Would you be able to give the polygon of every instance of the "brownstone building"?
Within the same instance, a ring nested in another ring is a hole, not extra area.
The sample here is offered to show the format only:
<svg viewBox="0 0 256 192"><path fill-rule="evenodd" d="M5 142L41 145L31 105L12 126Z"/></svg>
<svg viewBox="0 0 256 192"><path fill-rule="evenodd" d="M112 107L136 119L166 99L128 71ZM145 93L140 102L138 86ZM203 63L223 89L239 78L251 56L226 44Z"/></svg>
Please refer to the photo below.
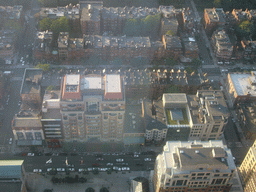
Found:
<svg viewBox="0 0 256 192"><path fill-rule="evenodd" d="M215 30L216 30L218 26L224 26L226 22L225 19L225 14L222 8L208 8L204 10L204 25L207 33L210 34Z"/></svg>
<svg viewBox="0 0 256 192"><path fill-rule="evenodd" d="M82 34L95 35L99 35L100 33L100 24L101 22L100 15L103 8L103 2L101 1L80 1L81 15L80 21L81 25Z"/></svg>
<svg viewBox="0 0 256 192"><path fill-rule="evenodd" d="M177 60L180 56L181 54L182 56L182 46L180 38L178 36L164 35L162 41L163 41L164 47L166 51L166 53L168 57L170 56L175 59Z"/></svg>

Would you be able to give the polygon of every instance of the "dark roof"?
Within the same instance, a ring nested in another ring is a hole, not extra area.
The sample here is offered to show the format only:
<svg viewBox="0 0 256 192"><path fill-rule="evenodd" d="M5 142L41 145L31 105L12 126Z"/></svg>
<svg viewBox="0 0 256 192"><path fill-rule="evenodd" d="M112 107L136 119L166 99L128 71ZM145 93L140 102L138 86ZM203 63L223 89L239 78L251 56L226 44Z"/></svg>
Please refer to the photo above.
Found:
<svg viewBox="0 0 256 192"><path fill-rule="evenodd" d="M124 133L145 133L144 124L142 116L142 111L141 104L137 105L126 105L125 121L124 124Z"/></svg>
<svg viewBox="0 0 256 192"><path fill-rule="evenodd" d="M27 68L24 73L24 75L21 90L21 94L40 94L40 83L42 78L43 70L41 69L37 69Z"/></svg>

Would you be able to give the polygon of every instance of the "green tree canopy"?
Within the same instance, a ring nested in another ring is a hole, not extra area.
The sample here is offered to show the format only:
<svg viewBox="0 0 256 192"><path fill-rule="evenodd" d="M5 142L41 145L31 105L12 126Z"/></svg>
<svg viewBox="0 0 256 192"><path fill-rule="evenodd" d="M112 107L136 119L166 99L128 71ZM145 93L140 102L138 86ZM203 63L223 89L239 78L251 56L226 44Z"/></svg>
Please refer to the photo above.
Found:
<svg viewBox="0 0 256 192"><path fill-rule="evenodd" d="M202 65L202 61L199 59L196 58L192 59L192 60L191 64L192 62L192 67L196 67L196 68L201 66Z"/></svg>
<svg viewBox="0 0 256 192"><path fill-rule="evenodd" d="M174 34L172 30L168 30L166 33L166 35L170 35L173 36Z"/></svg>
<svg viewBox="0 0 256 192"><path fill-rule="evenodd" d="M34 68L39 68L44 70L42 71L49 71L50 69L50 64L39 64Z"/></svg>
<svg viewBox="0 0 256 192"><path fill-rule="evenodd" d="M51 29L52 21L52 20L48 18L46 18L42 19L39 23L39 27L41 31L51 30L49 29Z"/></svg>
<svg viewBox="0 0 256 192"><path fill-rule="evenodd" d="M141 30L140 29L140 20L134 19L128 19L126 22L124 29L124 34L126 34L128 36L139 36Z"/></svg>

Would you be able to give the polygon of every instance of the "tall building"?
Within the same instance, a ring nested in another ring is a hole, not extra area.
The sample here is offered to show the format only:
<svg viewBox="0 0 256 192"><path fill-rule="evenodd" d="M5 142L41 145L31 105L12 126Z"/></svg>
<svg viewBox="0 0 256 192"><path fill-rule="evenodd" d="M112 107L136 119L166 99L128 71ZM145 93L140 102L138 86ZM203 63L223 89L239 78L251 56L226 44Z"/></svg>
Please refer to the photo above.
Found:
<svg viewBox="0 0 256 192"><path fill-rule="evenodd" d="M124 116L125 110L125 95L123 91L123 84L120 75L106 75L103 77L99 75L89 75L83 76L74 74L72 75L66 75L63 80L61 90L61 96L60 107L62 119L64 136L66 141L72 140L87 141L121 141L123 137Z"/></svg>
<svg viewBox="0 0 256 192"><path fill-rule="evenodd" d="M232 178L234 177L236 168L231 151L220 141L183 141L185 142L177 141L168 141L164 147L162 154L158 155L156 159L153 177L153 184L155 192L173 192L177 191L194 192L229 192L233 183Z"/></svg>
<svg viewBox="0 0 256 192"><path fill-rule="evenodd" d="M244 159L239 169L240 171L244 186L244 192L254 192L256 188L256 151L256 140L252 146L251 146Z"/></svg>

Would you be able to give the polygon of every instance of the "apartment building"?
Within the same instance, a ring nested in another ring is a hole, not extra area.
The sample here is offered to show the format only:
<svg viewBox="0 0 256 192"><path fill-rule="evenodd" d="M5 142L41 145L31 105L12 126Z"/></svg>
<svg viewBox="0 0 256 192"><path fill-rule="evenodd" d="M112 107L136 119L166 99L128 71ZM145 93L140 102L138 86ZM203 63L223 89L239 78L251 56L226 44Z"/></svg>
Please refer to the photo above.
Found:
<svg viewBox="0 0 256 192"><path fill-rule="evenodd" d="M18 21L21 25L24 20L23 6L21 5L16 5L12 6L0 6L0 17L2 18L0 22L0 26L11 21Z"/></svg>
<svg viewBox="0 0 256 192"><path fill-rule="evenodd" d="M235 105L238 103L242 103L250 101L255 101L256 97L256 93L255 89L256 81L255 77L256 73L255 71L250 72L252 73L229 73L228 76L228 80L227 87L229 91L233 105Z"/></svg>
<svg viewBox="0 0 256 192"><path fill-rule="evenodd" d="M52 46L53 42L52 41L53 36L53 32L51 32L47 30L48 31L41 31L43 32L38 31L36 35L35 44L34 42L33 58L36 60L44 60L42 59L49 60L57 60L58 58L58 54L57 50L54 50Z"/></svg>
<svg viewBox="0 0 256 192"><path fill-rule="evenodd" d="M129 37L123 36L119 37L113 36L84 35L84 39L86 52L88 56L94 55L95 56L100 57L107 60L108 59L110 60L117 57L123 57L129 60L131 58L138 58L140 57L153 58L154 54L154 50L151 46L150 38L148 37Z"/></svg>
<svg viewBox="0 0 256 192"><path fill-rule="evenodd" d="M48 7L40 8L39 17L40 20L45 18L56 19L57 19L64 16L65 17L70 20L74 20L72 21L78 20L79 22L80 16L80 4L74 5L70 4L64 7L50 8Z"/></svg>
<svg viewBox="0 0 256 192"><path fill-rule="evenodd" d="M250 40L243 39L242 41L241 39L241 44L243 51L243 58L247 60L253 60L251 61L255 60L256 56L256 41L248 41Z"/></svg>
<svg viewBox="0 0 256 192"><path fill-rule="evenodd" d="M207 33L210 34L220 26L224 26L226 22L225 19L225 14L223 10L223 8L208 8L204 10L204 25Z"/></svg>
<svg viewBox="0 0 256 192"><path fill-rule="evenodd" d="M0 30L0 58L5 59L12 59L14 54L14 42L16 38L15 31L16 30Z"/></svg>
<svg viewBox="0 0 256 192"><path fill-rule="evenodd" d="M182 13L182 17L183 27L185 31L190 32L191 32L192 28L194 27L194 23L192 15L192 11L188 8L187 9L183 8Z"/></svg>
<svg viewBox="0 0 256 192"><path fill-rule="evenodd" d="M81 13L80 22L81 26L82 34L93 35L99 35L100 33L100 29L101 15L100 15L103 8L103 2L101 1L80 1L80 5Z"/></svg>
<svg viewBox="0 0 256 192"><path fill-rule="evenodd" d="M41 102L41 82L43 71L42 69L28 68L26 68L24 74L21 87L20 94L21 98L23 103L32 103L39 106L38 107L39 108L40 108Z"/></svg>
<svg viewBox="0 0 256 192"><path fill-rule="evenodd" d="M173 141L168 141L163 148L163 152L157 156L154 169L153 180L154 191L158 192L162 191L163 192L186 191L193 192L197 191L202 192L217 192L230 191L233 182L232 178L234 177L236 168L231 151L224 145L222 141Z"/></svg>
<svg viewBox="0 0 256 192"><path fill-rule="evenodd" d="M217 29L217 30L213 32L211 41L216 58L218 58L218 60L224 60L222 61L229 60L230 60L231 57L233 52L233 47L232 43L231 43L229 38L225 31L222 29Z"/></svg>
<svg viewBox="0 0 256 192"><path fill-rule="evenodd" d="M79 141L121 141L123 137L124 116L125 110L125 97L122 81L120 75L105 75L103 78L99 75L88 75L84 76L76 75L66 75L64 78L62 83L60 107L62 118L64 136L66 141L78 140Z"/></svg>
<svg viewBox="0 0 256 192"><path fill-rule="evenodd" d="M247 9L246 8L245 13L246 13L249 20L256 20L256 9L249 10Z"/></svg>
<svg viewBox="0 0 256 192"><path fill-rule="evenodd" d="M146 128L145 136L146 142L153 142L157 143L167 140L171 141L178 140L186 141L187 140L218 140L222 138L224 130L229 114L222 91L215 91L199 90L196 95L176 94L163 94L162 100L153 101L153 103L147 100L143 101L143 115L145 123L145 130Z"/></svg>
<svg viewBox="0 0 256 192"><path fill-rule="evenodd" d="M174 59L176 59L177 60L180 56L181 54L182 56L183 52L181 41L179 37L178 36L164 35L163 34L163 38L162 41L164 45L165 51L166 49L166 54Z"/></svg>
<svg viewBox="0 0 256 192"><path fill-rule="evenodd" d="M199 50L198 46L194 37L187 35L189 34L184 34L183 36L182 34L182 38L183 52L184 56L187 58L193 59L194 58L198 58L199 54Z"/></svg>
<svg viewBox="0 0 256 192"><path fill-rule="evenodd" d="M250 16L249 15L247 11L243 11L242 9L233 9L231 13L235 19L236 21L236 23L241 23L243 21L248 20Z"/></svg>
<svg viewBox="0 0 256 192"><path fill-rule="evenodd" d="M69 39L69 33L67 32L60 32L59 34L57 44L58 42L58 48L59 58L60 60L64 60L68 58L69 54L68 55Z"/></svg>
<svg viewBox="0 0 256 192"><path fill-rule="evenodd" d="M49 144L54 140L55 142L59 141L58 142L63 140L62 126L60 108L60 90L52 90L50 91L46 90L44 96L42 106L42 115L41 120L42 128L44 133L45 141Z"/></svg>
<svg viewBox="0 0 256 192"><path fill-rule="evenodd" d="M256 159L256 141L255 141L248 151L240 167L239 168L244 186L244 192L254 192L256 188L256 183L255 179L256 175L255 176L256 170Z"/></svg>

